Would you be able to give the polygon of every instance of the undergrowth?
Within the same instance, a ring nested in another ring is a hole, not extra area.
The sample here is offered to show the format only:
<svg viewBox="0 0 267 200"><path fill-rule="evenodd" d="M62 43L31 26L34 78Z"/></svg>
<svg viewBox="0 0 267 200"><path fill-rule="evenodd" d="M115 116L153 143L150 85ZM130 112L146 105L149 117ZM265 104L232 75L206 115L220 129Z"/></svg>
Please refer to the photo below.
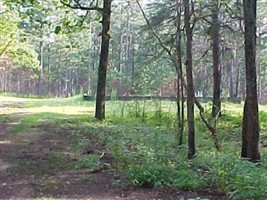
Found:
<svg viewBox="0 0 267 200"><path fill-rule="evenodd" d="M134 122L128 119L124 120L120 118L107 121L101 123L93 120L80 123L71 123L72 128L82 130L78 133L86 137L90 134L90 138L94 135L98 138L95 142L102 144L106 153L112 156L113 160L111 164L116 174L122 174L125 184L131 184L136 186L149 187L170 187L191 190L205 190L210 187L215 191L222 192L228 195L229 199L266 199L267 195L267 177L266 166L258 164L258 165L239 158L237 149L240 149L240 127L236 126L240 123L240 118L225 114L222 118L220 132L220 138L223 142L224 147L221 153L215 151L209 134L202 126L201 122L196 123L199 128L197 139L199 155L192 160L187 160L186 155L187 148L186 145L178 148L176 140L176 130L175 126L163 125L154 125L158 123L143 123L138 120ZM223 126L227 131L223 132Z"/></svg>
<svg viewBox="0 0 267 200"><path fill-rule="evenodd" d="M26 129L35 124L44 122L56 125L54 131L68 132L72 142L68 150L73 155L74 159L68 163L68 168L106 169L112 170L123 179L123 183L143 187L170 187L188 190L205 190L209 188L216 191L225 193L231 199L267 199L267 167L265 163L267 154L267 113L263 111L260 112L262 163L255 164L239 158L239 153L241 146L241 137L240 137L242 118L239 111L228 111L226 105L217 123L217 129L219 140L222 145L222 152L216 152L213 146L213 142L209 132L198 117L196 117L196 139L198 154L194 159L188 161L187 156L186 135L184 139L184 145L178 147L177 136L177 127L174 103L151 101L107 102L107 121L101 122L85 115L73 116L48 114L27 116L21 122L16 129ZM92 103L82 103L78 98L68 102L62 102L62 105L84 106L93 105ZM50 106L55 106L55 102L51 102ZM66 155L58 153L58 157ZM230 105L232 110L235 105ZM34 105L38 106L40 102Z"/></svg>

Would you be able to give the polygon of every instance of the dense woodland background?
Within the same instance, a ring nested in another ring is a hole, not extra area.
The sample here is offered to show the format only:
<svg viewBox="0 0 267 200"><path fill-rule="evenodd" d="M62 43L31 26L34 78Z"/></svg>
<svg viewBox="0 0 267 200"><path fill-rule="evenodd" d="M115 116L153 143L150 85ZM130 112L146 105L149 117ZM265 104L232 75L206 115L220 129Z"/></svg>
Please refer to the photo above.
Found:
<svg viewBox="0 0 267 200"><path fill-rule="evenodd" d="M83 93L96 96L97 74L101 41L101 26L100 22L101 16L99 12L77 10L69 8L58 1L14 1L8 0L5 5L2 1L0 18L1 28L1 42L0 50L1 54L0 69L1 80L0 87L2 91L19 93L27 95L56 96L71 96ZM108 69L106 94L109 96L137 94L163 96L176 96L176 73L170 56L151 32L151 26L163 44L170 52L172 56L176 56L177 32L177 19L180 12L177 1L153 1L149 3L143 2L143 8L150 22L150 26L146 23L140 9L135 1L117 1L112 2L110 53ZM243 39L244 26L242 22L242 1L228 1L222 1L218 11L219 35L221 75L221 97L226 98L245 98L244 46ZM194 6L195 11L193 15L194 26L193 37L193 69L195 90L197 95L212 98L213 90L212 32L212 4L208 1L197 1ZM258 2L257 37L257 73L259 102L266 103L267 99L267 75L266 38L267 24L266 17L267 3L262 0ZM180 34L182 58L185 57L185 33ZM184 30L184 24L179 27Z"/></svg>

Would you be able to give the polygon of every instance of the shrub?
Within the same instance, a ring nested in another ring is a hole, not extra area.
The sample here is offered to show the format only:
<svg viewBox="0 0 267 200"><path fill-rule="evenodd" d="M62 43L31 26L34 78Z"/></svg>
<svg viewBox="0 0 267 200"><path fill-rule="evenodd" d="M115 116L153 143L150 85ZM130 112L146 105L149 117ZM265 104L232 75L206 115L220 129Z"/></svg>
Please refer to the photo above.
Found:
<svg viewBox="0 0 267 200"><path fill-rule="evenodd" d="M191 189L202 188L203 184L203 180L199 178L199 175L195 172L191 170L184 168L179 169L172 167L162 165L147 164L143 165L131 165L125 172L126 177L128 181L132 184L136 186L155 187L161 187L166 186L179 188L184 189Z"/></svg>
<svg viewBox="0 0 267 200"><path fill-rule="evenodd" d="M267 174L266 169L258 165L245 160L240 159L229 156L222 155L215 159L211 168L210 174L211 182L216 185L227 193L230 199L250 199L265 200L267 197Z"/></svg>

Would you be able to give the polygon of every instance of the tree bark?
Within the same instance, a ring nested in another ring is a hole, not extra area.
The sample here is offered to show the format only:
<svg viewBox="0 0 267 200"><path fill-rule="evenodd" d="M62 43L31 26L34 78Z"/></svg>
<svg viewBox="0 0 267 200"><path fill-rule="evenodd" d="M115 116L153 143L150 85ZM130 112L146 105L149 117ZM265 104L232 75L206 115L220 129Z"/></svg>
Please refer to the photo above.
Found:
<svg viewBox="0 0 267 200"><path fill-rule="evenodd" d="M187 88L187 113L188 133L188 157L189 159L193 158L196 152L195 143L195 134L194 113L194 86L193 82L192 63L192 48L193 32L190 21L191 16L190 9L189 0L184 0L184 7L185 11L184 12L186 36L186 68Z"/></svg>
<svg viewBox="0 0 267 200"><path fill-rule="evenodd" d="M177 29L176 36L176 41L175 45L176 47L176 51L177 63L175 63L175 67L177 76L177 97L176 101L177 107L177 116L178 122L177 120L178 130L178 142L179 140L178 146L181 146L183 143L184 122L184 85L182 75L183 77L182 61L181 36L182 38L181 31L181 15L182 11L181 4L181 0L176 0L176 10L177 14L176 25Z"/></svg>
<svg viewBox="0 0 267 200"><path fill-rule="evenodd" d="M104 0L103 12L102 17L102 34L101 48L99 65L98 72L97 96L96 101L96 106L95 117L100 120L106 119L105 118L105 107L106 79L106 75L108 63L109 45L110 41L110 37L109 33L110 27L111 6L111 4L112 0Z"/></svg>
<svg viewBox="0 0 267 200"><path fill-rule="evenodd" d="M219 2L218 0L214 0L212 8L212 42L213 62L213 100L212 113L212 117L216 118L216 117L220 116L221 110L221 60L220 39L220 32L219 11Z"/></svg>
<svg viewBox="0 0 267 200"><path fill-rule="evenodd" d="M258 105L257 89L256 72L256 0L244 0L243 3L244 18L245 26L245 53L246 75L246 96L244 109L243 113L242 136L242 147L241 156L250 160L251 161L256 162L260 160L259 145L259 128Z"/></svg>
<svg viewBox="0 0 267 200"><path fill-rule="evenodd" d="M43 91L42 92L43 88L42 81L43 81L43 77L44 61L44 45L43 38L41 35L41 40L39 44L39 54L38 56L40 69L39 76L38 91L38 95L42 95Z"/></svg>

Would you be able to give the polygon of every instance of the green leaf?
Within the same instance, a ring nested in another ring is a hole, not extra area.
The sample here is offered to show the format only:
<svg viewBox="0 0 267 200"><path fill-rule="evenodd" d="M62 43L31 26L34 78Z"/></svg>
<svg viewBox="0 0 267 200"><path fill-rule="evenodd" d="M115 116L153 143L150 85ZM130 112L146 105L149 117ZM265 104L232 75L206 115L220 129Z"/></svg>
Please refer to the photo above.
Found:
<svg viewBox="0 0 267 200"><path fill-rule="evenodd" d="M56 26L55 31L56 34L59 34L61 30L61 26Z"/></svg>

